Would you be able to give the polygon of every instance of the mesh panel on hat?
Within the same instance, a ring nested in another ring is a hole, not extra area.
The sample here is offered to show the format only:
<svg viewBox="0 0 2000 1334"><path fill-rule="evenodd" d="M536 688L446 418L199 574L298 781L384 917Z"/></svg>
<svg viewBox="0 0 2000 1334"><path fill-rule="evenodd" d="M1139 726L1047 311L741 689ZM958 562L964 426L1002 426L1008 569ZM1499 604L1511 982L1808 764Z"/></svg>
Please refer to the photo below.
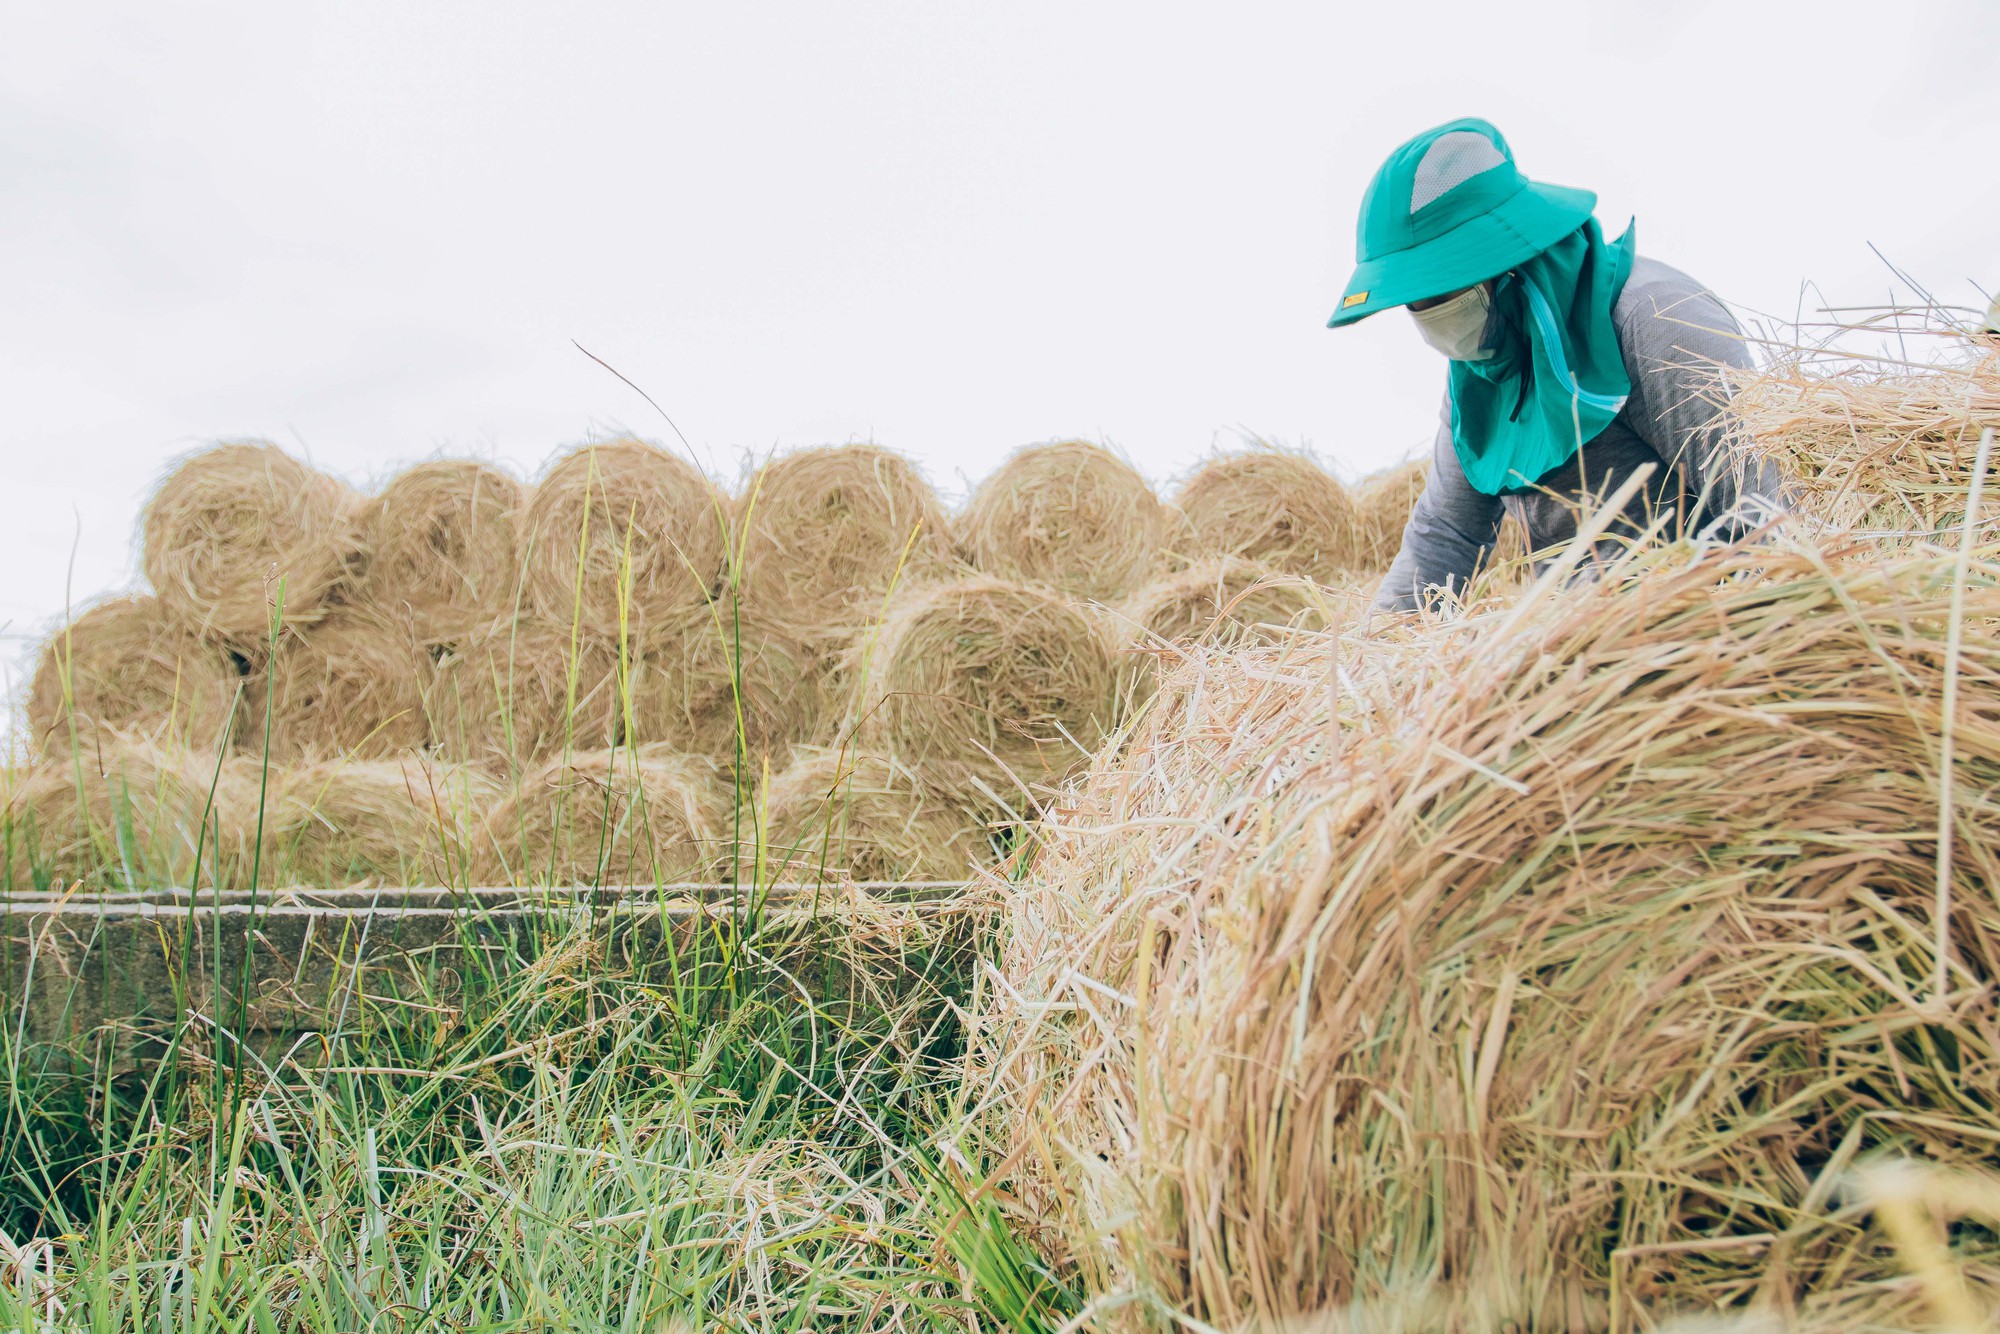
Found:
<svg viewBox="0 0 2000 1334"><path fill-rule="evenodd" d="M1414 213L1473 176L1505 163L1505 158L1487 137L1474 131L1460 130L1440 135L1426 151L1415 172L1410 211Z"/></svg>

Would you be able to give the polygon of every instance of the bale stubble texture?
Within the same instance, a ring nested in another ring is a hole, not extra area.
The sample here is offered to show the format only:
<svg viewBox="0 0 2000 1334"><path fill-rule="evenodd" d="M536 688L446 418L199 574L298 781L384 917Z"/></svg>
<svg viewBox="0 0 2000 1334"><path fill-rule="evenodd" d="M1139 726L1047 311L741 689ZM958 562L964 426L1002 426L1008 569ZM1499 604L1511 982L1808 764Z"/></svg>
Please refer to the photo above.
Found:
<svg viewBox="0 0 2000 1334"><path fill-rule="evenodd" d="M1109 729L1115 704L1115 669L1106 634L1090 616L1051 592L982 576L924 591L902 602L887 619L865 670L865 699L859 711L861 743L956 784L960 775L982 776L1003 784L1055 782L1082 767Z"/></svg>
<svg viewBox="0 0 2000 1334"><path fill-rule="evenodd" d="M387 758L425 747L430 740L424 705L434 665L407 622L356 610L347 612L302 632L290 631L279 640L270 668L268 746L272 760L285 764L344 756L368 759Z"/></svg>
<svg viewBox="0 0 2000 1334"><path fill-rule="evenodd" d="M711 879L727 865L727 806L712 763L654 748L593 751L557 758L524 777L492 804L476 830L473 864L476 878L485 884L582 885L650 885Z"/></svg>
<svg viewBox="0 0 2000 1334"><path fill-rule="evenodd" d="M622 741L626 698L620 680L631 681L636 650L628 644L622 666L619 644L578 628L527 617L516 620L510 617L489 624L439 661L424 702L431 736L441 756L456 762L479 765L497 773L519 772L565 750L586 751L605 749Z"/></svg>
<svg viewBox="0 0 2000 1334"><path fill-rule="evenodd" d="M319 620L351 589L350 580L366 562L357 527L361 499L343 484L265 442L218 444L180 462L148 501L142 516L143 569L166 610L201 631L254 654L267 644L281 585L285 623L302 626Z"/></svg>
<svg viewBox="0 0 2000 1334"><path fill-rule="evenodd" d="M714 604L689 613L647 639L633 677L633 740L728 762L737 758L739 743L753 768L785 766L792 746L810 741L821 727L830 688L828 652L794 626L793 619L725 591Z"/></svg>
<svg viewBox="0 0 2000 1334"><path fill-rule="evenodd" d="M167 614L154 596L139 594L108 599L88 610L50 637L40 656L29 693L27 719L32 740L46 754L61 756L121 734L141 733L198 750L211 750L254 728L254 682L245 679L240 660L222 644L201 638L185 623Z"/></svg>
<svg viewBox="0 0 2000 1334"><path fill-rule="evenodd" d="M981 483L958 522L959 541L975 568L997 577L1048 586L1080 598L1103 601L1121 599L1158 572L1168 531L1169 516L1151 486L1129 463L1101 445L1073 440L1032 446L1017 451Z"/></svg>
<svg viewBox="0 0 2000 1334"><path fill-rule="evenodd" d="M976 793L946 789L890 756L837 748L817 748L801 751L790 767L773 777L763 790L760 815L764 823L765 879L810 880L845 877L857 881L962 881L994 859L989 831L997 811Z"/></svg>
<svg viewBox="0 0 2000 1334"><path fill-rule="evenodd" d="M1156 678L1186 655L1176 650L1200 646L1222 648L1283 638L1287 630L1322 630L1354 598L1297 576L1287 576L1253 561L1226 557L1203 561L1146 585L1121 608L1115 622L1120 632L1118 667L1122 705L1128 711L1152 696Z"/></svg>
<svg viewBox="0 0 2000 1334"><path fill-rule="evenodd" d="M475 771L405 757L397 760L324 760L277 773L267 825L264 880L273 885L339 886L359 884L402 885L467 883L471 819L484 813L496 792L492 781Z"/></svg>
<svg viewBox="0 0 2000 1334"><path fill-rule="evenodd" d="M1401 547L1404 530L1416 502L1428 482L1429 461L1418 458L1363 479L1354 494L1363 557L1370 568L1386 568L1394 559Z"/></svg>
<svg viewBox="0 0 2000 1334"><path fill-rule="evenodd" d="M359 585L359 598L388 614L408 617L419 639L428 643L457 641L506 612L514 604L520 572L517 532L526 492L512 476L492 464L471 460L440 459L424 462L399 473L364 508L360 524L368 559L367 570Z"/></svg>
<svg viewBox="0 0 2000 1334"><path fill-rule="evenodd" d="M576 621L601 639L642 633L649 624L672 618L702 605L714 590L724 565L728 502L694 465L652 444L631 438L580 447L556 462L537 485L524 514L528 554L523 586L530 607L546 621L566 625Z"/></svg>
<svg viewBox="0 0 2000 1334"><path fill-rule="evenodd" d="M1180 489L1175 502L1185 517L1193 550L1180 553L1189 558L1233 556L1256 560L1286 573L1324 580L1366 564L1366 546L1355 502L1338 479L1304 455L1266 448L1215 457L1200 467Z"/></svg>
<svg viewBox="0 0 2000 1334"><path fill-rule="evenodd" d="M1647 1328L1666 1313L1766 1303L1809 1326L1837 1305L1841 1328L1859 1328L1909 1297L1888 1247L1840 1207L1835 1184L1861 1156L1886 1148L1956 1165L1985 1163L2000 1138L2000 1035L1990 1001L2000 956L2000 567L1965 570L1960 643L1952 632L1955 562L1930 556L1891 567L1766 547L1690 566L1675 552L1617 579L1374 646L1353 638L1249 650L1184 675L1128 749L1104 760L1017 898L974 1070L1002 1096L993 1154L1012 1154L1026 1215L1094 1292L1140 1291L1218 1328L1264 1328L1311 1311L1431 1310L1426 1327ZM2000 1244L1978 1231L1958 1242L1968 1273L1991 1280ZM1940 803L1954 820L1943 932L1937 913ZM1950 744L1943 741L1947 670L1958 674Z"/></svg>
<svg viewBox="0 0 2000 1334"><path fill-rule="evenodd" d="M736 504L741 594L795 635L824 642L849 637L878 618L892 589L920 586L948 577L954 565L949 521L932 487L908 459L876 445L854 444L800 449L759 467Z"/></svg>

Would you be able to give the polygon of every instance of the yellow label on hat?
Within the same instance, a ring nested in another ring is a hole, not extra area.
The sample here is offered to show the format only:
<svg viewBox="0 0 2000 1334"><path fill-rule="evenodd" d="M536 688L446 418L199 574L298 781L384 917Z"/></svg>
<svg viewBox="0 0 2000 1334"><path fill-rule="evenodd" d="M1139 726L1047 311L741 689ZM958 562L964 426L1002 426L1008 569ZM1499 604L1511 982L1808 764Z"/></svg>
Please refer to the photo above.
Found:
<svg viewBox="0 0 2000 1334"><path fill-rule="evenodd" d="M1342 304L1343 310L1363 303L1368 299L1370 292L1365 290L1345 297Z"/></svg>

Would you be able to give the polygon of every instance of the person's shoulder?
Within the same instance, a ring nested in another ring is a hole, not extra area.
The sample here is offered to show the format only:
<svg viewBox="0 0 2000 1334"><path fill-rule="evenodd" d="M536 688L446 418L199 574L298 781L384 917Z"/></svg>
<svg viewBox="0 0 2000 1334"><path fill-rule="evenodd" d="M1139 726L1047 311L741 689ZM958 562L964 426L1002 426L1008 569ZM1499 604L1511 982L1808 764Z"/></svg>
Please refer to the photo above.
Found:
<svg viewBox="0 0 2000 1334"><path fill-rule="evenodd" d="M1711 289L1682 270L1644 255L1637 255L1614 309L1616 317L1670 314L1674 305L1694 303L1717 306L1721 304Z"/></svg>

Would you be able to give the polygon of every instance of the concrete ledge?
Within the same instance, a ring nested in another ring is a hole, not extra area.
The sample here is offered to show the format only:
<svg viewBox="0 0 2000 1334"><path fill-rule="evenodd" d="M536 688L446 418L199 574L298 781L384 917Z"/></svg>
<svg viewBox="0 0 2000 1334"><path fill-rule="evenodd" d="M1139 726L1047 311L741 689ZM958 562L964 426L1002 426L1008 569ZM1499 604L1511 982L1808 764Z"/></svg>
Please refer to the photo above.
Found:
<svg viewBox="0 0 2000 1334"><path fill-rule="evenodd" d="M193 1013L227 1027L261 1050L358 1018L370 1007L444 1004L559 945L583 944L607 965L681 984L752 986L851 1016L963 994L987 902L961 884L779 886L762 892L715 884L526 890L510 888L292 889L251 893L85 891L0 898L0 998L11 1037L41 1044L111 1036L125 1064Z"/></svg>

